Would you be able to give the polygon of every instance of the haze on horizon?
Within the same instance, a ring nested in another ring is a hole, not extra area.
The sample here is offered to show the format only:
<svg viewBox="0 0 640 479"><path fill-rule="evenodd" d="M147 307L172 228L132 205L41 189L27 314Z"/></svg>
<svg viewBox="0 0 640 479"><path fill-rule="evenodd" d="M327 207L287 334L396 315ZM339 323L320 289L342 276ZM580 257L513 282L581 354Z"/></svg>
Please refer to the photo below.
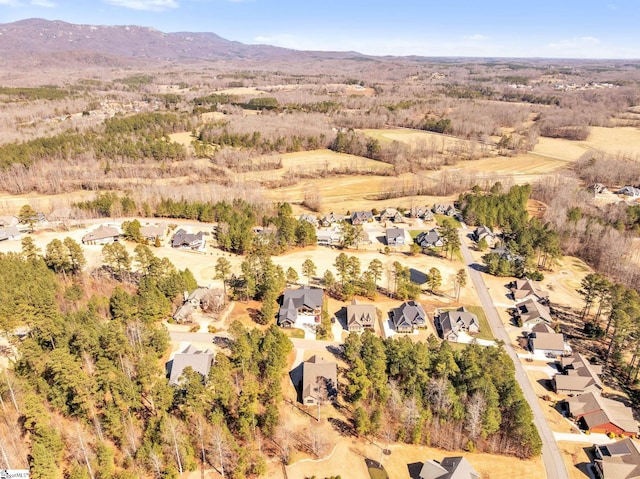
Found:
<svg viewBox="0 0 640 479"><path fill-rule="evenodd" d="M30 18L42 18L81 24L108 25L136 25L152 27L164 32L213 32L227 39L249 44L266 44L302 50L353 51L373 55L413 55L428 56L640 59L640 32L636 24L640 14L640 2L629 0L598 1L590 0L540 0L533 5L529 2L507 2L499 0L452 0L448 2L432 2L424 0L309 0L304 2L291 0L82 0L0 0L0 24Z"/></svg>

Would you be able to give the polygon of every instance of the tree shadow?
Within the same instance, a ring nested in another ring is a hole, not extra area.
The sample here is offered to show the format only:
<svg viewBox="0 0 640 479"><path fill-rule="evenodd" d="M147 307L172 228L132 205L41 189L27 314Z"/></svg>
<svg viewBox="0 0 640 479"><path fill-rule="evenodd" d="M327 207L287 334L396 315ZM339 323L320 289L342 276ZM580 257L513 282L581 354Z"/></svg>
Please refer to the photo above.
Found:
<svg viewBox="0 0 640 479"><path fill-rule="evenodd" d="M419 462L415 462L417 463L413 463L407 464L409 475L411 479L420 479L419 475L423 466L423 463Z"/></svg>
<svg viewBox="0 0 640 479"><path fill-rule="evenodd" d="M247 308L247 312L252 321L259 323L260 315L260 311L254 308Z"/></svg>
<svg viewBox="0 0 640 479"><path fill-rule="evenodd" d="M484 266L477 263L474 263L467 266L471 267L470 268L480 272L486 272L487 270L488 269Z"/></svg>
<svg viewBox="0 0 640 479"><path fill-rule="evenodd" d="M343 359L343 351L341 346L337 346L329 345L325 349L336 358L339 359Z"/></svg>
<svg viewBox="0 0 640 479"><path fill-rule="evenodd" d="M427 282L427 278L426 274L413 268L410 268L410 280L415 283L420 284L424 284Z"/></svg>
<svg viewBox="0 0 640 479"><path fill-rule="evenodd" d="M339 434L344 437L358 437L354 430L351 424L347 423L347 422L340 419L331 417L327 420Z"/></svg>

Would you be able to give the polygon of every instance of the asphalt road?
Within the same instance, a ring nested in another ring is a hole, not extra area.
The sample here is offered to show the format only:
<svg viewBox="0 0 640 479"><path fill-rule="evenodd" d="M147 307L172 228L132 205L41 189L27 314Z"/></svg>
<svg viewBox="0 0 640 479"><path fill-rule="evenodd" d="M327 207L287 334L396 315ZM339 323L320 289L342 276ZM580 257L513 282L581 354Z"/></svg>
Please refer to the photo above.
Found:
<svg viewBox="0 0 640 479"><path fill-rule="evenodd" d="M514 362L516 378L523 392L525 398L529 403L533 413L534 421L542 441L542 458L548 479L570 479L559 448L550 427L547 423L537 397L531 385L520 360L517 356L510 339L499 316L498 312L490 296L481 274L474 266L476 264L467 245L465 236L470 230L460 229L461 241L461 252L470 277L479 297L495 338L504 342L504 348Z"/></svg>

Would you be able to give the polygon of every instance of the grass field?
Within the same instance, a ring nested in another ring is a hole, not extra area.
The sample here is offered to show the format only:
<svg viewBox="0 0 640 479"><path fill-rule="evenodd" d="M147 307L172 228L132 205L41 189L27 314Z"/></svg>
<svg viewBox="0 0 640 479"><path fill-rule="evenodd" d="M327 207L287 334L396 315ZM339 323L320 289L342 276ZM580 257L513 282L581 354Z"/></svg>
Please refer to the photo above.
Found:
<svg viewBox="0 0 640 479"><path fill-rule="evenodd" d="M477 316L480 324L480 331L478 335L477 333L477 338L482 339L491 340L495 339L492 332L484 311L481 306L465 306L469 311Z"/></svg>

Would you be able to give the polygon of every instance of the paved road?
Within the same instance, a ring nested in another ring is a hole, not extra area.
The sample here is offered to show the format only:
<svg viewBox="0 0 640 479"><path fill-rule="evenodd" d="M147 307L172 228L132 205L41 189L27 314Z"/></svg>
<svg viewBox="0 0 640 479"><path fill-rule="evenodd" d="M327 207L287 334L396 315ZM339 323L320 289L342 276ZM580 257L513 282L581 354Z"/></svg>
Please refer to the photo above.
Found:
<svg viewBox="0 0 640 479"><path fill-rule="evenodd" d="M523 392L525 398L530 404L534 417L534 422L542 440L542 457L548 479L569 479L566 467L552 431L547 423L543 412L539 404L538 399L528 379L521 362L518 358L500 317L481 275L479 271L474 268L475 262L467 245L465 236L470 230L460 229L461 241L461 251L470 277L479 297L495 338L504 342L504 348L514 362L516 378Z"/></svg>

